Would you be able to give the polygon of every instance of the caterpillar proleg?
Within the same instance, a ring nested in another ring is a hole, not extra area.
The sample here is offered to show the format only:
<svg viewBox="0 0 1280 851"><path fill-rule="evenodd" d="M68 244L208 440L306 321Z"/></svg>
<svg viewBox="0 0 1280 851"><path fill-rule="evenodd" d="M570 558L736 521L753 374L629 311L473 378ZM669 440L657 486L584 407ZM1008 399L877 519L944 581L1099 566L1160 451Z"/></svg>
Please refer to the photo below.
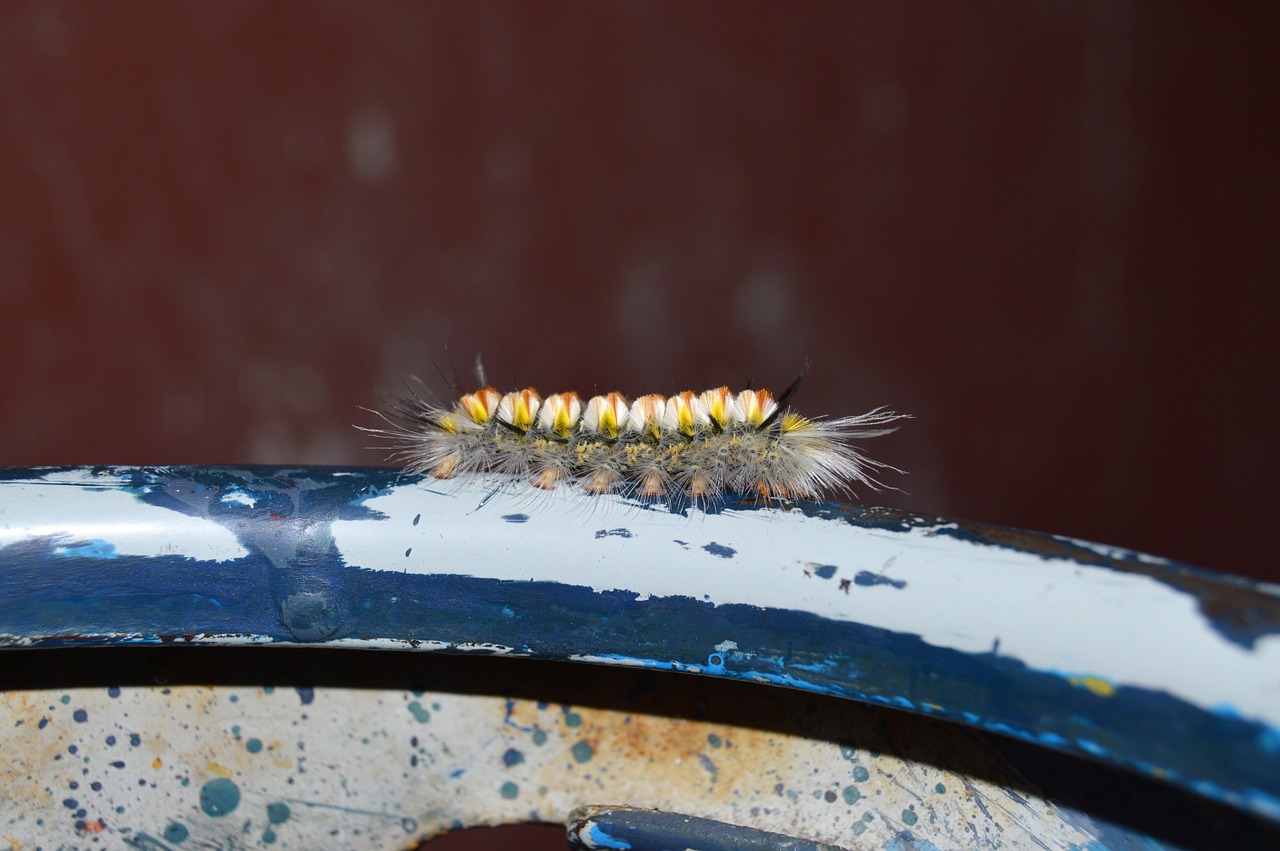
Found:
<svg viewBox="0 0 1280 851"><path fill-rule="evenodd" d="M799 378L778 399L764 389L732 392L726 385L699 393L687 391L668 397L651 393L630 401L615 391L585 401L574 391L543 396L533 387L505 393L486 385L447 406L431 404L415 394L390 400L379 414L387 427L364 429L388 440L384 445L409 472L443 479L474 472L496 472L548 490L564 485L577 486L592 494L618 493L651 502L711 504L731 495L751 496L764 501L816 498L825 493L851 494L853 484L882 488L875 474L894 467L871 459L850 441L880 436L895 430L890 424L906 416L881 407L858 416L829 419L803 417L786 405L799 383Z"/></svg>

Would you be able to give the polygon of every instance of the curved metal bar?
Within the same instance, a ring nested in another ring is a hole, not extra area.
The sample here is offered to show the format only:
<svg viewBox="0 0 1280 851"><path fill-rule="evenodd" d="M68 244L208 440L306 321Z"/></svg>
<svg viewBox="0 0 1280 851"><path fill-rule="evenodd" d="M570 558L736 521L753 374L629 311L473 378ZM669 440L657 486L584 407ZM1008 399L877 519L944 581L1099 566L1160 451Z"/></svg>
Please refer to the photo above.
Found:
<svg viewBox="0 0 1280 851"><path fill-rule="evenodd" d="M620 498L561 493L531 496L526 488L484 476L447 484L371 468L100 468L0 470L0 642L13 647L184 642L304 644L472 651L671 670L780 685L912 710L1137 770L1280 822L1280 594L1271 588L1130 552L1051 536L872 508L822 503L781 510L734 504L713 512L658 510Z"/></svg>

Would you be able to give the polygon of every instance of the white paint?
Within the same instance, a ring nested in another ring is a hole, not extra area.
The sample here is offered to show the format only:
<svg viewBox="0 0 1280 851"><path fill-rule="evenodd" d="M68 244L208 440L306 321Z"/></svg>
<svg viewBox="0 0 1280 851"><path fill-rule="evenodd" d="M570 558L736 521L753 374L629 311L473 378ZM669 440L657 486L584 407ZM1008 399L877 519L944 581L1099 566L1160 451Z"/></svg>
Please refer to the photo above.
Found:
<svg viewBox="0 0 1280 851"><path fill-rule="evenodd" d="M249 555L227 528L211 520L189 516L145 503L127 491L110 489L125 485L125 481L107 476L94 476L83 470L50 472L36 481L0 482L0 549L27 539L49 537L64 545L99 540L113 546L116 556L180 556L202 561L230 561Z"/></svg>
<svg viewBox="0 0 1280 851"><path fill-rule="evenodd" d="M220 501L225 504L237 504L252 507L256 506L257 498L241 491L230 491L220 496Z"/></svg>
<svg viewBox="0 0 1280 851"><path fill-rule="evenodd" d="M971 653L998 651L1040 670L1081 672L1118 684L1162 690L1211 711L1230 707L1244 717L1280 726L1280 635L1261 637L1251 651L1223 638L1197 609L1197 598L1150 577L973 543L919 529L902 532L866 529L783 511L677 515L637 509L617 497L588 497L566 492L532 502L524 488L491 496L494 481L402 486L364 503L389 517L388 522L338 521L333 536L348 565L370 569L455 574L505 580L542 580L636 594L637 598L684 596L720 605L732 603L803 611L922 637L929 644ZM839 590L840 579L852 580L863 569L907 583L905 587L851 585L847 594ZM838 567L830 580L810 575L813 563ZM718 557L704 548L712 545L737 551L733 558ZM503 521L510 513L529 516L522 524ZM632 537L596 533L625 528Z"/></svg>

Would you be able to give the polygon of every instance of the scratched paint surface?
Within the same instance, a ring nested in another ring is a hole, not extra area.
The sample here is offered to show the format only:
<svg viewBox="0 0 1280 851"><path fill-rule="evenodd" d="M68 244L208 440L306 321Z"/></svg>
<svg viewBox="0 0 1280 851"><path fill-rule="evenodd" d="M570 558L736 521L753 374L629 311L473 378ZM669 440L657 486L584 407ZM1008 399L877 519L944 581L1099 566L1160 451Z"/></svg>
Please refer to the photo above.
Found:
<svg viewBox="0 0 1280 851"><path fill-rule="evenodd" d="M855 848L1123 848L1141 838L1042 797L981 736L956 725L922 722L904 713L852 705L851 713L831 712L842 702L747 686L700 694L691 678L622 671L600 684L575 685L573 675L539 670L539 685L524 684L511 694L463 694L455 686L464 668L455 664L436 678L456 683L450 690L239 684L86 686L13 690L0 697L5 797L0 806L0 833L16 848L52 847L215 848L402 848L456 826L563 820L583 802L615 803L677 811ZM179 676L188 663L170 658L160 678ZM591 697L592 703L564 702L565 696ZM195 667L219 660L206 652ZM170 647L171 658L193 651ZM483 672L475 687L488 690Z"/></svg>
<svg viewBox="0 0 1280 851"><path fill-rule="evenodd" d="M0 634L10 646L184 642L296 644L474 650L672 670L788 686L926 713L1127 766L1273 819L1280 819L1280 597L1271 590L1129 552L1046 536L868 509L820 505L781 511L732 506L716 514L655 512L617 500L566 494L539 498L480 479L443 486L380 470L99 469L0 472Z"/></svg>

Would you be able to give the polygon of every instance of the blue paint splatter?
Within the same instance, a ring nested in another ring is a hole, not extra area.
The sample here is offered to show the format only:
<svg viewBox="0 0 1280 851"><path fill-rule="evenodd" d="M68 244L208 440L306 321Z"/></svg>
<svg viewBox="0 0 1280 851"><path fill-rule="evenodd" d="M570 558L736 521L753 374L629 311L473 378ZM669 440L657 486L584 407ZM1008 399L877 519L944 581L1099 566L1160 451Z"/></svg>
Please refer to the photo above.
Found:
<svg viewBox="0 0 1280 851"><path fill-rule="evenodd" d="M88 719L88 715L86 709L80 708L73 711L73 718L76 723L86 723Z"/></svg>
<svg viewBox="0 0 1280 851"><path fill-rule="evenodd" d="M828 579L832 578L837 570L835 565L816 565L811 565L811 566L815 575L823 579Z"/></svg>
<svg viewBox="0 0 1280 851"><path fill-rule="evenodd" d="M732 548L713 542L702 547L707 552L715 556L728 559L733 558L736 554L736 550Z"/></svg>
<svg viewBox="0 0 1280 851"><path fill-rule="evenodd" d="M508 748L503 755L503 762L505 766L512 767L523 762L525 758L522 752L514 748Z"/></svg>
<svg viewBox="0 0 1280 851"><path fill-rule="evenodd" d="M303 705L307 705L312 703L315 695L313 687L307 686L299 686L295 689Z"/></svg>
<svg viewBox="0 0 1280 851"><path fill-rule="evenodd" d="M430 712L417 701L414 701L408 704L408 709L418 723L427 723L430 719Z"/></svg>
<svg viewBox="0 0 1280 851"><path fill-rule="evenodd" d="M247 751L253 754L260 753L264 745L259 738L249 738L245 745Z"/></svg>
<svg viewBox="0 0 1280 851"><path fill-rule="evenodd" d="M121 692L120 688L116 686L109 686L107 692L109 697L114 699L119 697Z"/></svg>
<svg viewBox="0 0 1280 851"><path fill-rule="evenodd" d="M267 805L267 813L268 819L271 824L280 824L288 820L292 814L286 803L272 803Z"/></svg>
<svg viewBox="0 0 1280 851"><path fill-rule="evenodd" d="M508 781L501 786L500 793L504 799L515 799L519 793L519 787L513 782Z"/></svg>
<svg viewBox="0 0 1280 851"><path fill-rule="evenodd" d="M529 516L521 513L512 514L502 515L503 520L509 523L524 523L529 520Z"/></svg>
<svg viewBox="0 0 1280 851"><path fill-rule="evenodd" d="M189 829L184 825L177 822L171 822L166 828L163 835L165 841L176 844L184 842L189 836Z"/></svg>
<svg viewBox="0 0 1280 851"><path fill-rule="evenodd" d="M592 759L594 755L594 750L590 743L583 741L579 741L572 746L571 752L576 762L580 763L584 763Z"/></svg>
<svg viewBox="0 0 1280 851"><path fill-rule="evenodd" d="M202 787L199 797L201 810L207 815L214 817L219 817L227 815L236 809L240 802L240 791L235 783L228 779L222 778L216 778L209 781Z"/></svg>
<svg viewBox="0 0 1280 851"><path fill-rule="evenodd" d="M629 529L623 528L615 528L617 529L601 530L596 531L594 536L596 540L610 537L632 538L636 536Z"/></svg>
<svg viewBox="0 0 1280 851"><path fill-rule="evenodd" d="M905 588L907 584L905 580L896 580L881 574L876 574L865 570L859 572L854 579L854 584L865 587L870 587L878 585L888 585L896 589L900 589Z"/></svg>
<svg viewBox="0 0 1280 851"><path fill-rule="evenodd" d="M136 747L140 746L141 742L140 734L136 733L129 733L129 742L131 747Z"/></svg>

